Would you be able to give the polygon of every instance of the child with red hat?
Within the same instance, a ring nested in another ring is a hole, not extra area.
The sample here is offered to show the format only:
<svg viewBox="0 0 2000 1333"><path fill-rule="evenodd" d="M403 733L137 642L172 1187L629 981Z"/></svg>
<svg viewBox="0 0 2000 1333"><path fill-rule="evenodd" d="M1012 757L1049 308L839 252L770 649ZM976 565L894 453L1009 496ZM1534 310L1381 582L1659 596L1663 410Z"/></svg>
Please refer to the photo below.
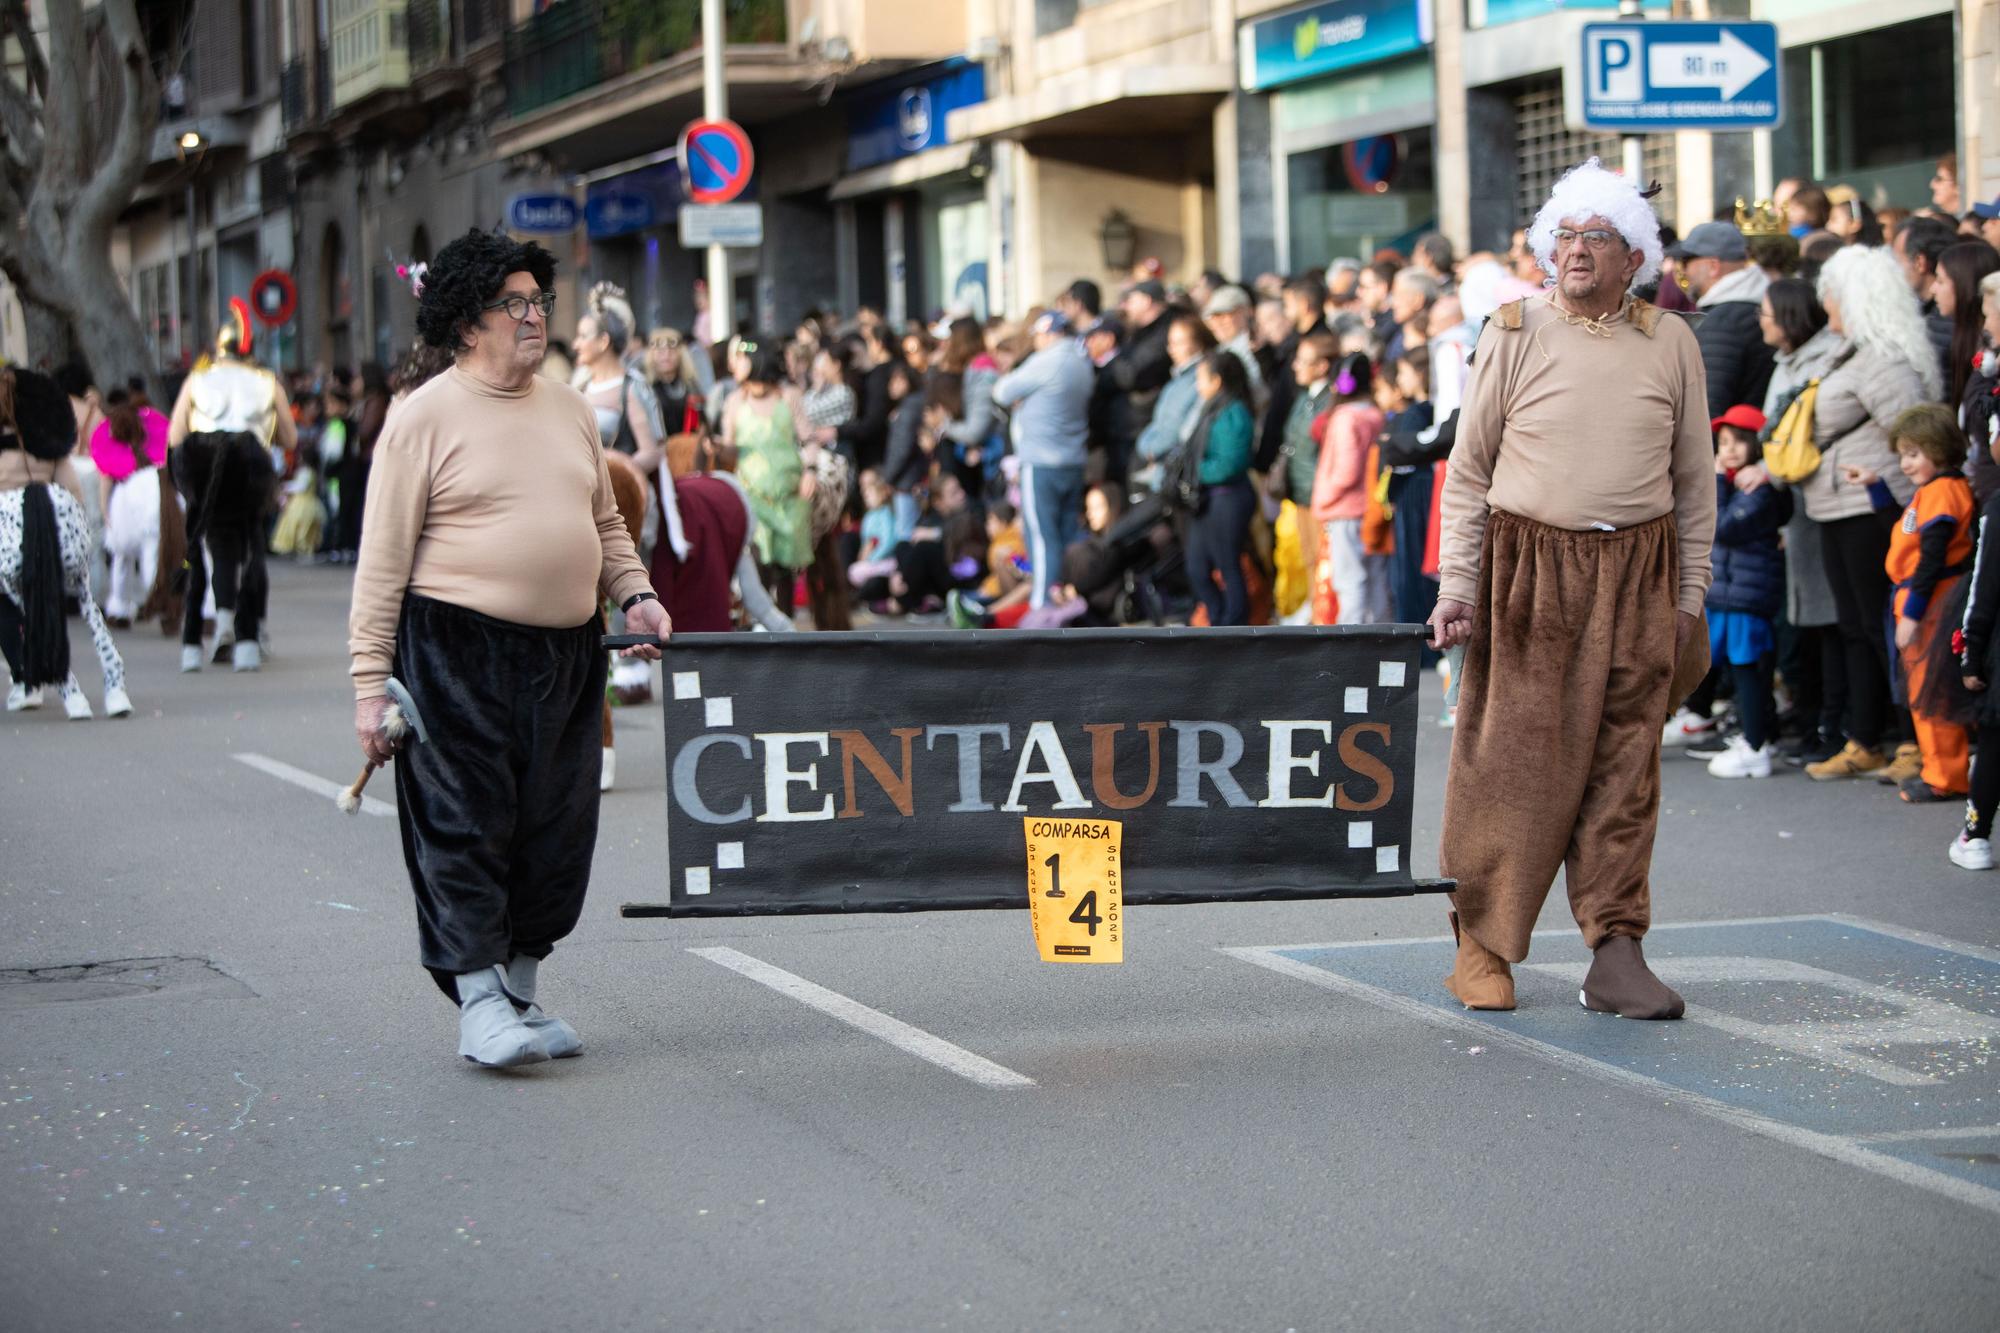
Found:
<svg viewBox="0 0 2000 1333"><path fill-rule="evenodd" d="M1740 403L1710 422L1716 435L1717 526L1712 551L1713 580L1705 600L1714 670L1733 674L1741 734L1709 762L1709 774L1721 778L1769 777L1772 771L1773 674L1776 643L1773 625L1784 604L1787 572L1779 534L1791 515L1792 498L1784 489L1766 486L1742 493L1733 484L1737 471L1761 460L1760 434L1767 420L1762 411Z"/></svg>

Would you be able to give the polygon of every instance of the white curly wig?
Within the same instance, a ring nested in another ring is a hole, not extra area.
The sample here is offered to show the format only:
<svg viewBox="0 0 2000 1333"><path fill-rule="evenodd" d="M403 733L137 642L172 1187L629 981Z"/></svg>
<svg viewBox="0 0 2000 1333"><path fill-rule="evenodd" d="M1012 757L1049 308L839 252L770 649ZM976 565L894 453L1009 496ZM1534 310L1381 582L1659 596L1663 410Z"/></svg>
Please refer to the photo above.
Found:
<svg viewBox="0 0 2000 1333"><path fill-rule="evenodd" d="M1648 284L1659 278L1663 257L1658 216L1636 186L1621 175L1605 169L1596 156L1566 173L1556 185L1529 230L1528 243L1542 269L1555 277L1554 230L1567 219L1602 218L1612 224L1631 248L1643 254L1643 262L1631 282L1634 287Z"/></svg>
<svg viewBox="0 0 2000 1333"><path fill-rule="evenodd" d="M1927 399L1938 399L1943 389L1938 357L1928 338L1920 306L1898 262L1887 248L1851 245L1838 250L1821 269L1815 286L1821 301L1838 304L1845 338L1856 346L1908 364L1919 374Z"/></svg>

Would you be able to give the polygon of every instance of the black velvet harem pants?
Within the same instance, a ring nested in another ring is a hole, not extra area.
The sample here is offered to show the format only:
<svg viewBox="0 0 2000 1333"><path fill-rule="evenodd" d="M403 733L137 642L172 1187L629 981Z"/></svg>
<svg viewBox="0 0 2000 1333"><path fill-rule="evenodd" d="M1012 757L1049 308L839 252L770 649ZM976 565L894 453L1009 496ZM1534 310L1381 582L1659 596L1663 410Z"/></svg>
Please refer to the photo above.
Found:
<svg viewBox="0 0 2000 1333"><path fill-rule="evenodd" d="M455 975L505 963L516 953L544 959L580 918L590 873L599 816L602 712L608 666L598 619L568 630L521 626L413 594L406 594L396 641L395 674L408 690L429 731L428 743L411 740L395 761L402 843L417 906L422 961L446 995L456 1001Z"/></svg>

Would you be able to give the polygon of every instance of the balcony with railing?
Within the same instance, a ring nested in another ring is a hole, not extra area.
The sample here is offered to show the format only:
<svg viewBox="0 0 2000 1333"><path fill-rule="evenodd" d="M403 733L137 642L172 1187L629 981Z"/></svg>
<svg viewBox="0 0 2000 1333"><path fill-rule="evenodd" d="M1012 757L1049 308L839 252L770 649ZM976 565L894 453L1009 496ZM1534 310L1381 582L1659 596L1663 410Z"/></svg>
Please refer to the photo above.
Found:
<svg viewBox="0 0 2000 1333"><path fill-rule="evenodd" d="M700 0L567 0L552 6L507 33L503 68L509 115L523 116L604 83L699 48L701 32ZM725 0L725 37L730 44L782 44L787 40L786 0Z"/></svg>
<svg viewBox="0 0 2000 1333"><path fill-rule="evenodd" d="M285 131L296 143L300 137L324 129L330 114L331 77L328 47L322 43L310 52L293 57L283 68L280 77L279 100Z"/></svg>
<svg viewBox="0 0 2000 1333"><path fill-rule="evenodd" d="M505 0L461 0L458 19L461 50L468 53L501 37L507 29L508 9Z"/></svg>
<svg viewBox="0 0 2000 1333"><path fill-rule="evenodd" d="M450 63L456 54L453 29L451 0L408 0L407 23L409 65L413 76L420 76Z"/></svg>
<svg viewBox="0 0 2000 1333"><path fill-rule="evenodd" d="M336 110L378 92L408 87L410 76L410 57L406 0L332 0L329 42L332 82L331 106Z"/></svg>

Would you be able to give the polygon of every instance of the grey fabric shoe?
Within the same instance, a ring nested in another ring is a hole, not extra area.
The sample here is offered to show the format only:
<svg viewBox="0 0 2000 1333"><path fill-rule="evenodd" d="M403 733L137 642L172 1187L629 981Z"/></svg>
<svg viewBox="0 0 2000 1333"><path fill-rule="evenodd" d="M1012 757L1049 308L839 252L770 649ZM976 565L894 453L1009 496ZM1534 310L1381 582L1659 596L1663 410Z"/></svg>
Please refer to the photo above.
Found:
<svg viewBox="0 0 2000 1333"><path fill-rule="evenodd" d="M540 1039L550 1058L560 1059L580 1055L583 1044L573 1027L565 1021L546 1014L535 1001L539 960L525 955L517 955L510 959L506 969L508 989L516 1005L521 1006L520 1022Z"/></svg>
<svg viewBox="0 0 2000 1333"><path fill-rule="evenodd" d="M505 973L497 966L455 977L461 1006L461 1055L483 1066L501 1068L541 1062L551 1058L540 1037L523 1024L508 996L504 983Z"/></svg>
<svg viewBox="0 0 2000 1333"><path fill-rule="evenodd" d="M202 669L204 661L203 648L198 644L184 645L182 649L180 668L181 673L191 673L198 672Z"/></svg>

